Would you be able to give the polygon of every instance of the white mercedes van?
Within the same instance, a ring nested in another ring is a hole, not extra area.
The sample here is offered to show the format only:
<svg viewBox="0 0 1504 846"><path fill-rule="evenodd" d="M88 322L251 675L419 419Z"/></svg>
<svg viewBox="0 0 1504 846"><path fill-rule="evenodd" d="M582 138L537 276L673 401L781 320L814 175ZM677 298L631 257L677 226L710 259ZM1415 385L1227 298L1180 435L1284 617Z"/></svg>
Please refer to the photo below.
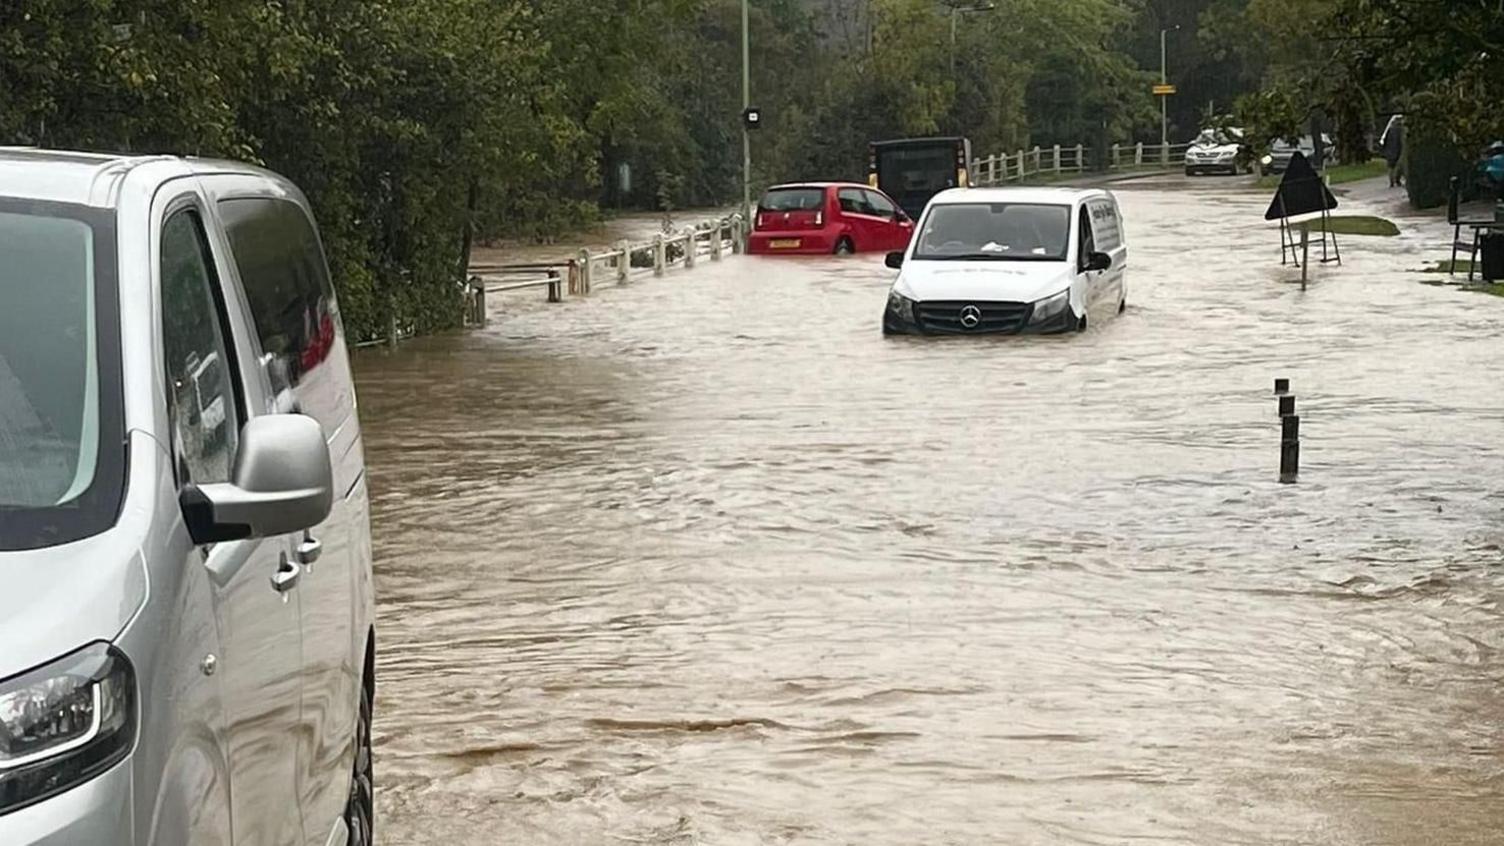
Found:
<svg viewBox="0 0 1504 846"><path fill-rule="evenodd" d="M1089 325L1126 309L1127 243L1118 202L1109 191L1056 188L970 188L945 191L930 201L907 251L888 254L888 266L900 271L890 291L882 325L886 334L981 334L1055 333L1083 330Z"/></svg>

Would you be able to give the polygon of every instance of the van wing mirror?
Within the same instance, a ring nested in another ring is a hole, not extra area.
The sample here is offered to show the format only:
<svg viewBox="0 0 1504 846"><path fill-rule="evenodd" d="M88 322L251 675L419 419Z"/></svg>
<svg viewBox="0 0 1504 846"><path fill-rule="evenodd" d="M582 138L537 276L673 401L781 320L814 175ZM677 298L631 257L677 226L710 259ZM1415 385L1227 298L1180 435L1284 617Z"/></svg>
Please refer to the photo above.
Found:
<svg viewBox="0 0 1504 846"><path fill-rule="evenodd" d="M1112 265L1112 259L1109 254L1102 252L1093 252L1089 255L1086 267L1087 271L1104 271L1109 269Z"/></svg>
<svg viewBox="0 0 1504 846"><path fill-rule="evenodd" d="M255 417L243 426L231 482L185 486L179 497L189 532L196 545L279 535L309 529L326 519L332 509L333 485L331 461L321 426L312 418L297 414L272 414Z"/></svg>
<svg viewBox="0 0 1504 846"><path fill-rule="evenodd" d="M901 250L887 253L885 263L888 268L895 269L899 269L903 266L904 260L904 254Z"/></svg>

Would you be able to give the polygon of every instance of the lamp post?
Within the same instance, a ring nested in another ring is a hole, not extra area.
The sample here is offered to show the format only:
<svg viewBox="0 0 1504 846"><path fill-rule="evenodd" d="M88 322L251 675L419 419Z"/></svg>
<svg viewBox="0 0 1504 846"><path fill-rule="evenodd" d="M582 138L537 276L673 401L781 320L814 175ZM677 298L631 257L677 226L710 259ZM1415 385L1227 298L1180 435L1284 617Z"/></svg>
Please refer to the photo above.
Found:
<svg viewBox="0 0 1504 846"><path fill-rule="evenodd" d="M1168 94L1162 94L1160 98L1162 115L1161 128L1161 155L1162 163L1167 163L1169 159L1168 128L1167 113ZM1172 31L1178 31L1181 27L1177 25L1173 27L1161 29L1161 85L1168 85L1167 70L1167 32Z"/></svg>
<svg viewBox="0 0 1504 846"><path fill-rule="evenodd" d="M953 77L955 71L958 28L958 22L961 15L965 14L987 12L996 9L994 2L969 6L951 6L950 47L950 69Z"/></svg>

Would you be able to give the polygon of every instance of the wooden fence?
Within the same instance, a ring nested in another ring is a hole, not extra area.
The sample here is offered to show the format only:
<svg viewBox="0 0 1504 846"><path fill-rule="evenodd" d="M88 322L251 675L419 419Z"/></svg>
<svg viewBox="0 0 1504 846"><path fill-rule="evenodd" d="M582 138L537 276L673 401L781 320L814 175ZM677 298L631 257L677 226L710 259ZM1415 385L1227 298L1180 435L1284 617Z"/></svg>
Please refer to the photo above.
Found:
<svg viewBox="0 0 1504 846"><path fill-rule="evenodd" d="M1047 148L1037 146L1030 150L1019 150L1012 154L1001 153L972 161L973 183L980 186L992 186L1033 179L1071 176L1094 170L1120 171L1138 169L1177 168L1183 166L1188 144L1159 145L1138 143L1133 145L1113 144L1104 167L1096 167L1090 150L1083 145L1067 146L1057 145Z"/></svg>

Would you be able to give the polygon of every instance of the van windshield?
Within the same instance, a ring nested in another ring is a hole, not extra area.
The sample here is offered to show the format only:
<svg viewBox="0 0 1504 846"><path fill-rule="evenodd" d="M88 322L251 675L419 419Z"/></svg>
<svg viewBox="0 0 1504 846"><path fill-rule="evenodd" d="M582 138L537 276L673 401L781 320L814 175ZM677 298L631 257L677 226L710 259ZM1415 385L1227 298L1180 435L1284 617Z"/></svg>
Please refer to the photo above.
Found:
<svg viewBox="0 0 1504 846"><path fill-rule="evenodd" d="M1070 232L1070 207L1065 205L1016 203L962 203L936 205L931 208L924 222L914 257L921 260L1063 261L1067 254Z"/></svg>
<svg viewBox="0 0 1504 846"><path fill-rule="evenodd" d="M114 523L123 490L124 452L116 315L113 218L97 209L0 200L0 550L27 549L64 543L101 532Z"/></svg>

